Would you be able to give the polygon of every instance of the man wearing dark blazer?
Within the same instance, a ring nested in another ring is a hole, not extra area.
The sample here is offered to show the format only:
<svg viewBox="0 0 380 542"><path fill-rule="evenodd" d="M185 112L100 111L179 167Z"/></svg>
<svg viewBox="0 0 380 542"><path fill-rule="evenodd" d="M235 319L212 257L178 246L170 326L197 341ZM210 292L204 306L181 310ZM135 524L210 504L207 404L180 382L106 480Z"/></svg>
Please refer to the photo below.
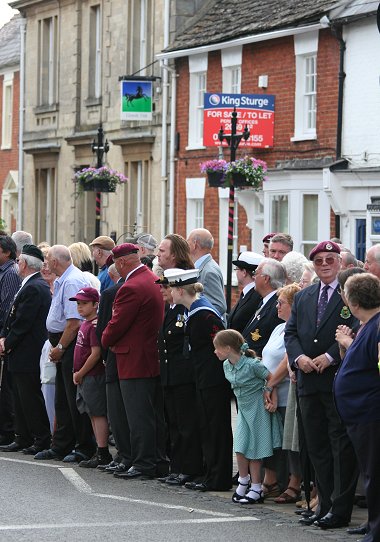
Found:
<svg viewBox="0 0 380 542"><path fill-rule="evenodd" d="M110 463L104 467L100 466L97 467L108 473L123 472L127 471L131 465L131 452L129 434L129 429L120 388L120 384L118 375L116 357L115 353L108 349L102 348L102 354L105 365L106 382L107 412L108 418L115 441L117 452L116 458ZM115 284L106 289L101 293L99 305L96 332L101 343L102 334L108 323L112 317L112 308L115 297L124 280L119 276L119 281Z"/></svg>
<svg viewBox="0 0 380 542"><path fill-rule="evenodd" d="M286 283L286 272L284 267L279 261L265 257L256 269L255 276L256 291L262 296L262 302L255 313L242 332L243 336L250 348L254 350L259 358L262 356L262 352L269 339L272 332L276 326L283 322L277 315L277 300L276 291Z"/></svg>
<svg viewBox="0 0 380 542"><path fill-rule="evenodd" d="M116 354L117 366L124 406L128 422L132 456L130 469L123 473L115 473L115 477L127 479L154 477L160 468L164 468L166 456L165 451L165 430L163 420L163 400L159 374L159 362L157 345L158 333L162 323L164 314L164 304L159 287L155 282L157 278L145 265L141 264L138 254L138 246L130 243L125 243L115 247L112 251L117 271L126 280L118 291L113 305L112 318L105 328L102 337L102 348L109 348Z"/></svg>
<svg viewBox="0 0 380 542"><path fill-rule="evenodd" d="M238 284L242 289L239 300L231 310L227 318L227 328L233 329L242 332L247 324L252 318L262 300L262 298L255 288L255 283L254 274L258 266L263 259L262 255L248 251L244 251L239 255L238 259L232 262L236 268L235 270L237 278Z"/></svg>
<svg viewBox="0 0 380 542"><path fill-rule="evenodd" d="M50 446L50 427L40 383L40 358L43 345L47 338L46 321L51 301L50 287L40 274L44 259L41 250L34 245L24 245L19 260L19 273L22 280L21 288L16 295L5 321L0 340L0 349L7 357L8 367L12 377L12 389L15 412L15 441L2 449L2 451L17 451L22 450L26 454L34 454Z"/></svg>
<svg viewBox="0 0 380 542"><path fill-rule="evenodd" d="M352 328L355 323L355 319L341 299L337 277L340 267L340 248L336 243L329 241L320 242L311 252L310 257L321 283L308 287L297 294L292 307L292 313L285 330L285 342L290 364L297 369L297 387L308 453L315 471L319 503L317 511L309 518L301 518L300 523L308 525L314 524L324 529L344 527L350 522L358 471L354 451L344 427L335 410L332 387L335 374L340 362L339 348L335 340L335 333L338 326L343 324Z"/></svg>

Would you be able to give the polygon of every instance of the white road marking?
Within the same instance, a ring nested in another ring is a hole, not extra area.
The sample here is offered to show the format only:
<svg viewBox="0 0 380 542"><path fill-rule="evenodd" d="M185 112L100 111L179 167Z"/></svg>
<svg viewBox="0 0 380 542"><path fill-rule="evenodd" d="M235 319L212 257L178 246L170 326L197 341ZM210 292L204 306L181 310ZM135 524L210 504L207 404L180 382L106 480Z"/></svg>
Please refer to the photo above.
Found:
<svg viewBox="0 0 380 542"><path fill-rule="evenodd" d="M91 528L130 527L135 526L139 527L157 525L195 524L219 523L242 522L247 522L258 521L258 518L252 517L242 516L240 517L228 517L214 518L192 519L164 520L149 520L145 522L141 521L111 522L74 523L60 524L44 524L22 525L0 525L0 531L33 530L50 530L57 529L80 528Z"/></svg>
<svg viewBox="0 0 380 542"><path fill-rule="evenodd" d="M151 506L166 509L181 510L190 513L191 512L212 516L216 518L233 518L235 517L231 514L216 512L203 509L191 508L184 506L153 502L146 500L132 498L128 497L109 494L95 493L91 487L73 468L36 461L36 462L25 460L0 457L0 460L26 464L34 466L39 466L58 469L69 482L79 491L95 497L104 498ZM251 520L258 521L258 518L248 518ZM5 528L0 526L0 530Z"/></svg>
<svg viewBox="0 0 380 542"><path fill-rule="evenodd" d="M77 490L83 493L92 494L93 491L90 485L86 483L80 475L72 468L59 467L59 469L65 478L71 483L72 483Z"/></svg>
<svg viewBox="0 0 380 542"><path fill-rule="evenodd" d="M5 461L18 463L27 464L34 466L40 466L52 468L56 468L56 469L60 468L60 465L56 465L42 462L38 460L35 461L17 459L11 458L0 457L0 461Z"/></svg>
<svg viewBox="0 0 380 542"><path fill-rule="evenodd" d="M116 495L99 493L94 492L90 485L85 482L81 476L72 468L59 468L59 469L67 480L74 485L74 487L79 491L91 495L91 496L127 502L152 506L165 509L179 510L189 512L195 512L212 516L227 518L225 517L232 517L231 514L222 513L200 509L185 507L185 506L161 503L153 502L151 501Z"/></svg>

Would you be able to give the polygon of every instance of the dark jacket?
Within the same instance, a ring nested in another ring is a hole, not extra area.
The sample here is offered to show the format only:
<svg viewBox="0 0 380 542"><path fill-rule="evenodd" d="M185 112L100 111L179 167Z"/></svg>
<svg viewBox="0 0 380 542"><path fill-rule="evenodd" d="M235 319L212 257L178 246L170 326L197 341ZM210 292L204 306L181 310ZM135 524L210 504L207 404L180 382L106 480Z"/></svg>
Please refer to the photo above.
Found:
<svg viewBox="0 0 380 542"><path fill-rule="evenodd" d="M244 329L248 323L253 317L258 307L262 300L262 298L255 289L256 288L251 288L248 292L244 297L240 297L238 301L235 305L231 310L228 316L227 321L227 328L234 329L241 333Z"/></svg>
<svg viewBox="0 0 380 542"><path fill-rule="evenodd" d="M278 317L276 303L277 305L277 296L275 293L265 304L261 309L257 316L246 326L242 333L250 348L254 350L259 357L262 357L262 352L269 339L272 332L283 320Z"/></svg>
<svg viewBox="0 0 380 542"><path fill-rule="evenodd" d="M121 281L107 288L101 293L99 305L96 331L100 345L102 334L108 323L112 317L112 306L117 292L124 282ZM106 382L115 382L118 380L118 376L116 359L116 355L108 349L102 348L102 359L106 362L105 366Z"/></svg>
<svg viewBox="0 0 380 542"><path fill-rule="evenodd" d="M159 334L159 338L158 342L160 359L160 369L161 381L163 386L173 386L183 384L194 383L194 374L193 365L189 357L184 357L184 344L185 332L184 317L185 307L182 305L176 305L175 307L166 311L164 322Z"/></svg>
<svg viewBox="0 0 380 542"><path fill-rule="evenodd" d="M337 369L340 363L339 347L335 339L335 333L338 325L346 325L352 328L357 324L356 318L349 313L348 309L343 309L344 305L338 289L334 291L327 305L319 326L317 328L317 308L320 284L310 286L296 294L292 307L292 313L285 329L285 343L290 365L293 365L298 357L303 354L312 359L322 354L328 353L334 359L334 363L321 373L313 372L307 374L302 371L298 371L297 378L297 387L299 395L308 395L320 392L332 392L333 381Z"/></svg>
<svg viewBox="0 0 380 542"><path fill-rule="evenodd" d="M7 353L8 365L9 372L40 372L40 356L43 345L47 338L46 321L51 302L51 293L48 285L39 272L29 279L16 296L11 306L6 318L2 334L5 338L5 352Z"/></svg>

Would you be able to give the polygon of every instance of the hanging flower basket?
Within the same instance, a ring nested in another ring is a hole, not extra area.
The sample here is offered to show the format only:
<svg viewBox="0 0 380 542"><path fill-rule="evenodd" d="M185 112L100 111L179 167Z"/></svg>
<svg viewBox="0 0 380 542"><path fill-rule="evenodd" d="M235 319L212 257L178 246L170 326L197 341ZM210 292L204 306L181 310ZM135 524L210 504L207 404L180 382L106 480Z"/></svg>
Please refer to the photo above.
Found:
<svg viewBox="0 0 380 542"><path fill-rule="evenodd" d="M232 182L235 187L246 187L253 188L257 191L262 188L262 184L266 179L267 166L266 162L247 156L229 163L228 164L226 172L226 180L228 183Z"/></svg>
<svg viewBox="0 0 380 542"><path fill-rule="evenodd" d="M209 160L200 164L200 171L207 174L208 183L210 187L219 187L224 186L226 171L228 163L224 160Z"/></svg>
<svg viewBox="0 0 380 542"><path fill-rule="evenodd" d="M212 171L214 172L207 173L207 175L208 183L209 187L222 187L225 180L225 174L224 172Z"/></svg>
<svg viewBox="0 0 380 542"><path fill-rule="evenodd" d="M78 192L86 191L107 192L115 192L117 184L124 184L129 179L121 173L104 166L100 168L85 168L75 173L73 181L78 185Z"/></svg>

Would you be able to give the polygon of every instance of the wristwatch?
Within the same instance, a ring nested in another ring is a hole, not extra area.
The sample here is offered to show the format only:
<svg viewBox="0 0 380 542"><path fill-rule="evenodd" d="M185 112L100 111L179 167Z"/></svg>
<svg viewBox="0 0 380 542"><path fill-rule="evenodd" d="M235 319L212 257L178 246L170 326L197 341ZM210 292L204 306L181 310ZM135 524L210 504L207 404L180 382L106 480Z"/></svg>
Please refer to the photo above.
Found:
<svg viewBox="0 0 380 542"><path fill-rule="evenodd" d="M58 342L57 347L60 351L64 351L65 349L61 343L59 343Z"/></svg>

